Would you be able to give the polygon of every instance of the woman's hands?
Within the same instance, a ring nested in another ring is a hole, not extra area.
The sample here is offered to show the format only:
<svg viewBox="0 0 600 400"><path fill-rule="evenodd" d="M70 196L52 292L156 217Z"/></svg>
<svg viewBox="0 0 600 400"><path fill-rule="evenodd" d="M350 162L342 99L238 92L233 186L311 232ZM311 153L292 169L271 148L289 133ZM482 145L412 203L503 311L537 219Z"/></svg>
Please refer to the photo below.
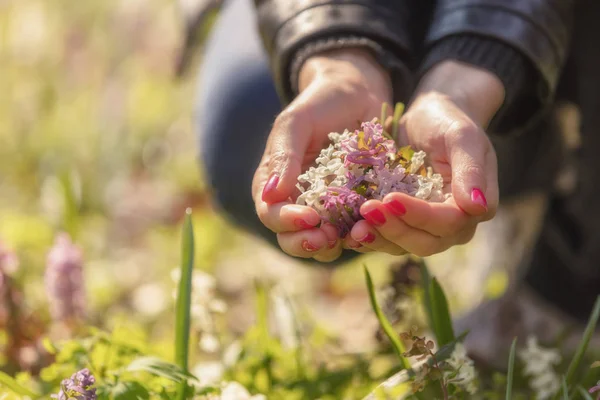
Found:
<svg viewBox="0 0 600 400"><path fill-rule="evenodd" d="M444 62L433 68L422 80L412 103L400 123L400 142L426 152L434 170L441 173L451 197L443 203L431 203L400 193L389 194L382 201L370 200L361 206L361 213L365 220L358 222L351 231L351 237L368 249L395 254L411 253L421 256L428 256L445 250L453 245L466 243L471 239L479 222L489 220L494 216L498 202L497 162L493 147L483 130L503 103L504 91L501 82L491 73L456 62Z"/></svg>
<svg viewBox="0 0 600 400"><path fill-rule="evenodd" d="M264 155L254 177L252 190L258 216L267 227L276 233L282 250L291 255L306 258L312 257L320 261L332 261L340 256L343 246L342 241L337 238L337 229L326 223L316 228L320 221L318 213L310 207L294 204L298 176L310 167L321 150L328 145L328 133L358 127L360 122L370 120L379 115L383 102L391 103L392 94L390 78L369 53L359 49L346 49L321 54L308 60L301 69L299 80L300 94L276 119L267 143ZM361 246L350 239L351 244Z"/></svg>

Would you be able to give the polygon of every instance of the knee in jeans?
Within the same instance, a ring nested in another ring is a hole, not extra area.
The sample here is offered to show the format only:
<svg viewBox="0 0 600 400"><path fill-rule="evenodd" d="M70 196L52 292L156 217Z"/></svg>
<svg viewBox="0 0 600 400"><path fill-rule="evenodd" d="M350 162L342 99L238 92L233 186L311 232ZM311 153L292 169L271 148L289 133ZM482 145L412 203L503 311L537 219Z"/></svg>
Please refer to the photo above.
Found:
<svg viewBox="0 0 600 400"><path fill-rule="evenodd" d="M197 124L199 131L201 163L206 183L210 185L217 206L227 213L234 215L252 211L251 185L254 172L261 158L271 125L280 108L280 104L268 71L260 68L247 70L244 75L234 78L218 92L208 94L205 104L201 104L202 112Z"/></svg>

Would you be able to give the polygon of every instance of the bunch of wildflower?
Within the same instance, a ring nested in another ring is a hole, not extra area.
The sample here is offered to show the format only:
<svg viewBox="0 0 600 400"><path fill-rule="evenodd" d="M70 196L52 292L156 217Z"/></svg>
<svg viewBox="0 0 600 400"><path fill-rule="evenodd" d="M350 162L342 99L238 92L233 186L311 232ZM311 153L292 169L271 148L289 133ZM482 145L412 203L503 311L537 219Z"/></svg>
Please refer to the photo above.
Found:
<svg viewBox="0 0 600 400"><path fill-rule="evenodd" d="M51 315L55 321L70 321L82 319L85 315L85 293L83 271L83 259L81 249L72 243L70 237L66 234L62 234L57 237L54 245L47 256L47 264L45 274L45 283L47 295L50 305Z"/></svg>
<svg viewBox="0 0 600 400"><path fill-rule="evenodd" d="M97 400L96 389L94 388L95 378L87 368L74 373L69 379L64 379L61 383L60 392L56 395L51 395L52 398L60 400Z"/></svg>
<svg viewBox="0 0 600 400"><path fill-rule="evenodd" d="M558 351L554 349L549 349L540 347L536 337L530 336L527 341L527 345L518 354L525 366L523 373L530 378L529 384L531 388L536 394L536 398L541 400L551 398L560 388L560 378L556 373L555 368L561 361L561 357Z"/></svg>
<svg viewBox="0 0 600 400"><path fill-rule="evenodd" d="M475 394L477 391L477 375L474 366L474 361L467 356L466 350L463 344L459 342L455 346L450 358L445 361L449 368L450 369L446 373L447 382L465 390L470 394Z"/></svg>
<svg viewBox="0 0 600 400"><path fill-rule="evenodd" d="M301 193L297 200L297 204L310 206L319 212L323 222L329 222L338 228L339 236L344 237L356 222L362 219L359 210L362 204L370 199L380 200L389 193L400 192L428 201L442 201L448 196L443 193L443 177L433 172L432 168L425 166L426 153L422 151L414 152L409 146L398 148L394 140L384 133L382 125L376 120L362 123L361 129L353 132L346 130L341 134L334 132L328 135L332 143L320 153L316 160L316 164L299 177L297 186Z"/></svg>
<svg viewBox="0 0 600 400"><path fill-rule="evenodd" d="M433 351L435 344L430 340L425 337L421 337L416 334L416 326L410 330L399 334L402 340L410 345L410 349L403 354L404 357L416 357L417 362L412 368L417 372L411 382L413 394L423 390L428 383L438 382L442 389L444 395L444 399L448 399L449 388L452 386L458 389L463 390L472 395L476 393L478 389L477 384L477 375L474 366L473 360L468 357L465 348L463 344L459 342L455 343L451 356L443 361L438 360L436 355Z"/></svg>

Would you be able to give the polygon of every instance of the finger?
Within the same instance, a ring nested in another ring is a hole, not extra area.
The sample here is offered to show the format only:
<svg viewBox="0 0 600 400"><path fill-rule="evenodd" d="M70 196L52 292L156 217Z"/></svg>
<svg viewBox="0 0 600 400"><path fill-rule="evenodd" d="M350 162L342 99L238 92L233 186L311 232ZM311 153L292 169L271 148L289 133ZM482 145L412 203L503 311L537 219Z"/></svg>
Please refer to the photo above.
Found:
<svg viewBox="0 0 600 400"><path fill-rule="evenodd" d="M360 212L363 217L386 239L413 254L423 257L435 254L445 250L449 247L451 242L447 239L441 238L421 230L413 228L389 212L389 211L379 200L369 200L361 206Z"/></svg>
<svg viewBox="0 0 600 400"><path fill-rule="evenodd" d="M425 231L435 236L446 237L455 235L463 230L467 227L477 224L481 218L468 215L460 208L456 204L453 198L451 198L442 203L428 202L403 193L390 193L384 197L383 202L384 207L392 214L403 221L411 227Z"/></svg>
<svg viewBox="0 0 600 400"><path fill-rule="evenodd" d="M355 251L359 253L367 253L375 251L368 247L364 246L359 242L352 238L353 237L349 234L343 239L342 243L342 247L345 249L351 250Z"/></svg>
<svg viewBox="0 0 600 400"><path fill-rule="evenodd" d="M382 252L393 255L403 255L407 253L406 250L382 237L382 235L365 220L361 220L355 224L350 233L353 239L364 246L376 251Z"/></svg>
<svg viewBox="0 0 600 400"><path fill-rule="evenodd" d="M327 236L321 229L316 228L295 232L286 232L277 234L277 239L280 246L283 251L292 256L304 258L310 258L314 257L327 247Z"/></svg>
<svg viewBox="0 0 600 400"><path fill-rule="evenodd" d="M271 205L259 200L256 205L256 211L259 218L264 225L275 233L291 232L313 228L320 223L320 217L316 210L310 207L283 202L272 204Z"/></svg>
<svg viewBox="0 0 600 400"><path fill-rule="evenodd" d="M319 252L314 257L315 260L323 262L330 262L335 260L341 255L342 251L342 241L338 237L338 231L336 227L328 223L324 223L320 228L325 234L327 238L327 247Z"/></svg>
<svg viewBox="0 0 600 400"><path fill-rule="evenodd" d="M293 194L298 177L301 173L302 163L311 135L308 134L309 127L299 108L297 107L283 112L276 120L267 145L267 151L260 166L264 170L258 187L262 187L261 194L261 200L269 204L285 201Z"/></svg>
<svg viewBox="0 0 600 400"><path fill-rule="evenodd" d="M490 203L488 197L494 190L494 183L489 181L489 172L486 168L495 168L487 163L489 159L488 153L493 151L490 142L478 126L471 122L457 121L451 125L445 136L446 146L449 152L449 158L452 171L452 193L458 206L470 215L482 216L488 212L491 207L494 211L497 204Z"/></svg>

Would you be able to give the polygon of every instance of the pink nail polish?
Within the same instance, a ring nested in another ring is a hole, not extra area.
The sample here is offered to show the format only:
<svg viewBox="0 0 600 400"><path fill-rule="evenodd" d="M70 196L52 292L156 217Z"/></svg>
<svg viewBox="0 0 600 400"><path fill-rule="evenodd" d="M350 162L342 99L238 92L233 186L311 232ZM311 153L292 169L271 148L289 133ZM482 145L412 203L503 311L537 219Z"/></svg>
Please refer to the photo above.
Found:
<svg viewBox="0 0 600 400"><path fill-rule="evenodd" d="M262 200L268 203L269 203L268 198L270 194L271 193L275 190L279 182L279 177L276 173L272 173L263 189L262 196Z"/></svg>
<svg viewBox="0 0 600 400"><path fill-rule="evenodd" d="M471 194L471 198L472 202L479 205L483 207L487 210L487 201L484 194L483 193L479 188L473 188Z"/></svg>
<svg viewBox="0 0 600 400"><path fill-rule="evenodd" d="M378 226L383 225L386 221L385 215L378 209L376 208L369 211L363 215L366 220L372 224L376 226Z"/></svg>
<svg viewBox="0 0 600 400"><path fill-rule="evenodd" d="M391 200L391 201L384 203L384 206L393 214L397 216L402 216L406 214L406 209L404 205L400 202L396 200Z"/></svg>
<svg viewBox="0 0 600 400"><path fill-rule="evenodd" d="M372 243L375 239L376 238L374 234L370 232L368 232L364 237L358 240L359 242L364 243Z"/></svg>
<svg viewBox="0 0 600 400"><path fill-rule="evenodd" d="M329 249L333 249L336 245L337 244L337 240L330 240L332 241L328 241L328 247Z"/></svg>
<svg viewBox="0 0 600 400"><path fill-rule="evenodd" d="M307 240L303 240L301 245L303 249L304 250L308 252L313 252L319 250L319 247L316 246L311 243Z"/></svg>
<svg viewBox="0 0 600 400"><path fill-rule="evenodd" d="M303 219L298 218L294 220L294 225L297 227L301 229L309 229L313 228L313 225L311 225L308 223Z"/></svg>

